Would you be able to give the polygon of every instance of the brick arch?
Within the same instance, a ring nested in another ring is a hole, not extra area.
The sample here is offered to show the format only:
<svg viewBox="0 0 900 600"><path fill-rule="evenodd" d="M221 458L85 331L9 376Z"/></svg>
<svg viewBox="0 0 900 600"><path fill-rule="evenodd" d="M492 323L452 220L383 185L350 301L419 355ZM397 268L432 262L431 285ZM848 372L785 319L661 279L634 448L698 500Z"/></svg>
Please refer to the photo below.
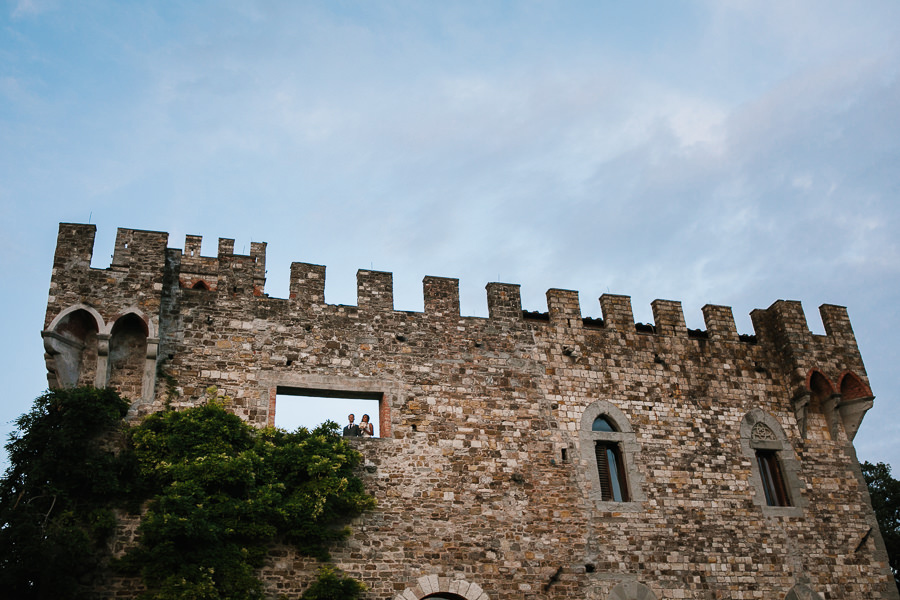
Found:
<svg viewBox="0 0 900 600"><path fill-rule="evenodd" d="M870 397L873 395L869 387L854 373L850 371L845 371L841 376L839 382L840 392L844 400L849 400L866 397Z"/></svg>
<svg viewBox="0 0 900 600"><path fill-rule="evenodd" d="M833 394L836 392L835 387L828 377L822 371L817 368L812 368L808 373L806 379L806 389L818 398L824 398Z"/></svg>
<svg viewBox="0 0 900 600"><path fill-rule="evenodd" d="M858 375L850 371L845 371L840 377L839 382L841 397L838 409L838 413L844 429L849 440L853 440L866 413L873 405L874 397L869 387Z"/></svg>
<svg viewBox="0 0 900 600"><path fill-rule="evenodd" d="M414 586L408 587L401 593L395 596L394 600L420 600L431 599L436 600L440 599L453 600L490 600L489 596L478 584L459 579L452 579L435 575L427 575L419 578Z"/></svg>

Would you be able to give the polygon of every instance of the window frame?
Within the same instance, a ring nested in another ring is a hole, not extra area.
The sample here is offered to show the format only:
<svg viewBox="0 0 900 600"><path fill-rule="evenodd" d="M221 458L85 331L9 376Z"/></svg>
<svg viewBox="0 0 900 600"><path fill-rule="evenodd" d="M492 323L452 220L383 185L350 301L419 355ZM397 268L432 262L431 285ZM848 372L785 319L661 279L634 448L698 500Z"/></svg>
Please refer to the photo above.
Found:
<svg viewBox="0 0 900 600"><path fill-rule="evenodd" d="M622 502L629 502L629 497L627 479L625 475L625 468L619 443L600 440L595 442L595 456L600 484L601 497L603 501ZM605 469L600 466L605 465Z"/></svg>
<svg viewBox="0 0 900 600"><path fill-rule="evenodd" d="M777 451L764 449L756 449L757 468L759 469L767 504L769 506L775 506L786 507L792 505L791 500L784 482Z"/></svg>
<svg viewBox="0 0 900 600"><path fill-rule="evenodd" d="M370 415L373 419L378 417L380 434L378 438L361 438L369 441L390 439L393 435L392 411L401 396L401 388L397 382L359 377L328 376L308 374L268 373L260 379L259 391L266 405L264 425L274 426L276 409L276 398L280 390L286 394L361 398L367 398L380 401L377 415Z"/></svg>
<svg viewBox="0 0 900 600"><path fill-rule="evenodd" d="M753 503L760 508L766 517L801 517L807 502L803 493L805 486L798 476L800 466L794 450L777 419L761 409L757 408L747 413L741 423L740 438L741 449L749 464L750 470L748 480ZM771 505L767 499L775 490L766 488L767 484L760 469L759 452L770 455L776 462L784 489L784 496L789 504Z"/></svg>
<svg viewBox="0 0 900 600"><path fill-rule="evenodd" d="M643 508L642 504L646 499L643 489L643 478L636 466L635 456L641 451L636 434L625 414L612 403L604 400L596 400L587 406L582 416L580 425L581 475L586 481L585 490L598 509L619 512L639 511ZM609 498L609 494L604 494L596 452L599 443L617 453L617 468L623 499L618 501ZM601 416L606 418L616 431L593 431L593 422Z"/></svg>

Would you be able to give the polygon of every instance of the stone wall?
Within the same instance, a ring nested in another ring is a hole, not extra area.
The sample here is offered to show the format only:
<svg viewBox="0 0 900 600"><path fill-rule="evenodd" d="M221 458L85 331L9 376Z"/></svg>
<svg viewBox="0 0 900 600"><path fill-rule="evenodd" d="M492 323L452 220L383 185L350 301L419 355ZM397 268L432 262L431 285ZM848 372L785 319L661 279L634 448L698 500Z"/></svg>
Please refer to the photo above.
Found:
<svg viewBox="0 0 900 600"><path fill-rule="evenodd" d="M460 317L457 279L424 278L424 313L394 311L391 273L359 271L357 307L324 303L325 267L293 263L288 300L265 295L265 244L253 244L250 256L233 255L233 240L221 239L217 258L199 256L200 237L188 235L184 252L166 247L168 234L120 229L113 264L107 271L89 268L94 226L62 224L44 330L50 385L72 384L71 364L97 361L91 372L99 384L116 383L133 402L132 419L170 403L185 407L202 401L211 384L234 398L234 412L254 424L274 423L278 388L360 394L380 399L380 438L353 440L367 463L360 473L379 508L354 522L352 536L332 552L336 565L370 586L366 598L419 600L432 595L458 600L696 598L898 599L851 440L873 399L845 308L825 305L820 310L827 335L811 334L800 303L780 300L752 314L755 336L739 336L729 307L704 306L706 331L688 331L679 302L655 300L653 326L635 326L629 297L607 294L600 298L603 319L582 319L578 292L549 289L546 314L523 313L518 285L487 284L489 318ZM311 579L316 564L279 546L261 574L272 597L297 597ZM621 451L627 502L603 500L594 445L600 440L614 444ZM755 452L775 452L783 471L789 506L768 506ZM129 348L144 340L143 370L130 353L126 370L107 358L115 322L128 317ZM91 336L66 333L67 314L96 325ZM617 431L599 434L590 428L597 415L610 419ZM134 582L117 582L116 589L126 597Z"/></svg>

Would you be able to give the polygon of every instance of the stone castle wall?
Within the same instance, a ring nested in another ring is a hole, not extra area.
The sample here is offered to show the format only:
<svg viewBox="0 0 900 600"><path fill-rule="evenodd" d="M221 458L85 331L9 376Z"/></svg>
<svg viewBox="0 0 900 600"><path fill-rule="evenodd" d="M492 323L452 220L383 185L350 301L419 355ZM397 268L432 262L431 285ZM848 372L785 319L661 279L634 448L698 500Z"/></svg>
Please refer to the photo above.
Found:
<svg viewBox="0 0 900 600"><path fill-rule="evenodd" d="M352 394L379 399L381 437L353 441L366 459L361 474L379 507L354 523L352 537L332 552L337 566L367 584L371 599L510 600L514 599L761 598L898 599L851 440L873 399L845 308L827 305L820 308L826 335L811 334L800 303L780 300L752 314L755 336L738 336L730 307L704 306L706 331L688 331L678 301L653 302L654 325L635 325L628 296L602 295L603 319L583 319L577 291L548 290L548 313L523 313L518 285L487 284L489 318L460 317L457 279L424 278L424 313L394 311L391 273L359 270L357 307L324 303L325 267L293 263L288 300L265 295L265 244L253 243L249 257L233 254L233 240L220 239L218 257L200 257L200 237L188 235L184 251L168 248L166 233L120 229L110 269L90 268L94 226L61 224L43 333L50 385L113 384L132 400L132 418L172 405L187 406L204 401L206 386L214 385L234 398L234 412L254 424L274 424L277 392ZM316 564L276 547L262 576L271 595L297 597L310 580ZM602 498L595 447L610 443L620 451L627 499L619 502ZM789 505L768 506L756 453L773 452L782 467ZM614 423L615 432L592 431L597 416Z"/></svg>

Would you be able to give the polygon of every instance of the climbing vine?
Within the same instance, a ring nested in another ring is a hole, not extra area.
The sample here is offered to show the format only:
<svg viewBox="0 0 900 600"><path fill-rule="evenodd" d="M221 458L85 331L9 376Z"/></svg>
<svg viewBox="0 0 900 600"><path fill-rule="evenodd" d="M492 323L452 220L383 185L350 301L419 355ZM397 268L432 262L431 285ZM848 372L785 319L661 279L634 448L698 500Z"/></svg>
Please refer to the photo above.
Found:
<svg viewBox="0 0 900 600"><path fill-rule="evenodd" d="M116 430L128 405L111 391L83 389L50 392L18 423L20 430L8 446L13 464L0 490L0 543L13 539L7 530L18 530L15 540L45 536L49 523L62 532L54 542L33 550L13 543L20 553L0 549L0 577L18 582L36 593L20 598L78 598L77 591L85 586L83 574L95 571L102 561L104 545L114 526L111 507L142 499L144 508L137 544L114 567L143 578L146 600L262 599L262 584L255 575L273 541L291 544L304 554L327 561L329 545L347 535L346 520L375 505L352 472L361 457L338 435L335 423L289 432L273 428L255 429L227 410L229 400L211 387L207 404L179 411L169 410L151 415L126 432L119 447L97 443L100 432ZM303 598L357 598L362 589L359 583L325 567ZM47 556L61 551L78 559L65 576L41 570L32 562L36 555ZM74 427L47 429L64 411L81 416L79 423L99 413L107 416L79 437ZM79 470L57 475L51 490L27 482L45 481L46 463L54 464L57 457L61 460L54 468L64 471L75 466ZM47 499L54 494L66 504L47 511ZM72 465L85 457L102 468L96 472L87 465ZM26 573L29 564L39 572ZM7 565L22 567L7 572Z"/></svg>
<svg viewBox="0 0 900 600"><path fill-rule="evenodd" d="M126 453L116 452L115 444L129 404L111 390L79 389L49 391L36 400L31 410L16 420L17 429L6 444L10 465L0 483L0 589L5 597L21 599L78 598L78 590L90 583L86 576L94 572L106 554L106 542L114 530L115 520L112 507L125 504L136 488L135 464Z"/></svg>

